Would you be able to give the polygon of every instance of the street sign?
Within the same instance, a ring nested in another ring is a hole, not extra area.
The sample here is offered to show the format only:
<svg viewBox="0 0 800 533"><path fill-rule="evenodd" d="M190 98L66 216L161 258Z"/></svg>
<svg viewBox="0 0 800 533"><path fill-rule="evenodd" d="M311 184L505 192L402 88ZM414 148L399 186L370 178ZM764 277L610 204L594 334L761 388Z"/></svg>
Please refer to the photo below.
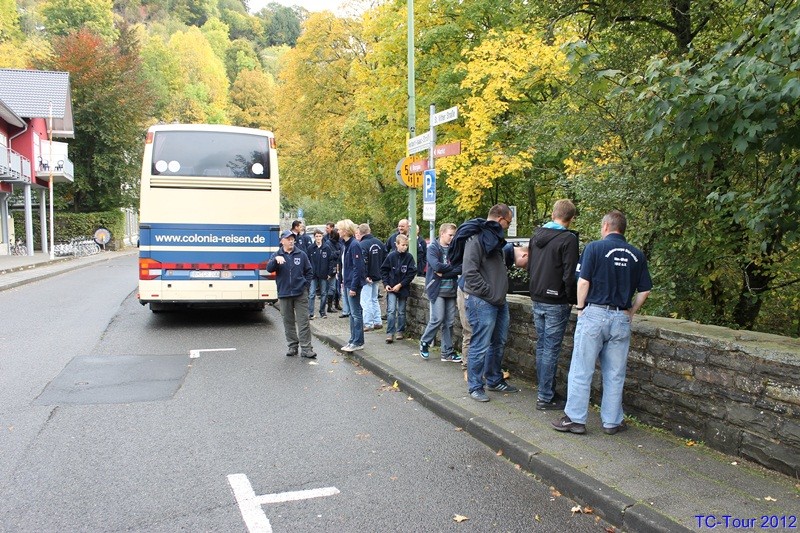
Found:
<svg viewBox="0 0 800 533"><path fill-rule="evenodd" d="M425 170L423 176L423 202L428 203L436 203L436 179L435 170L431 169L429 170Z"/></svg>
<svg viewBox="0 0 800 533"><path fill-rule="evenodd" d="M512 221L509 226L505 234L510 237L517 237L517 206L508 206L512 213Z"/></svg>
<svg viewBox="0 0 800 533"><path fill-rule="evenodd" d="M458 108L459 107L455 106L435 114L431 116L430 125L431 128L441 124L455 120L458 116Z"/></svg>
<svg viewBox="0 0 800 533"><path fill-rule="evenodd" d="M434 151L434 158L446 157L448 156L457 155L461 153L461 141L450 143L442 145L435 146Z"/></svg>
<svg viewBox="0 0 800 533"><path fill-rule="evenodd" d="M412 157L406 157L398 161L395 170L396 178L401 185L412 188L419 188L422 182L422 174L411 173L410 169L413 164L416 163Z"/></svg>
<svg viewBox="0 0 800 533"><path fill-rule="evenodd" d="M302 208L298 208L297 211L297 215L298 219L302 219L303 218L304 212Z"/></svg>
<svg viewBox="0 0 800 533"><path fill-rule="evenodd" d="M432 137L431 130L425 133L412 138L408 140L407 145L409 154L413 154L430 148Z"/></svg>
<svg viewBox="0 0 800 533"><path fill-rule="evenodd" d="M427 202L423 204L423 220L433 222L436 220L436 203L427 203Z"/></svg>
<svg viewBox="0 0 800 533"><path fill-rule="evenodd" d="M413 162L409 168L409 172L413 174L423 173L424 171L428 170L428 159L422 159Z"/></svg>

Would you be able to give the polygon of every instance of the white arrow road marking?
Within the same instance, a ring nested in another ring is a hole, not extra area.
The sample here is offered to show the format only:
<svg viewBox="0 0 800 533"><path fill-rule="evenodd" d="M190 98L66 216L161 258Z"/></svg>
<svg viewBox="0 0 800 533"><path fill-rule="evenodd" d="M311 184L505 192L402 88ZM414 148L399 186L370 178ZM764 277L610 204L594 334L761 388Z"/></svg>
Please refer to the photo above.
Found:
<svg viewBox="0 0 800 533"><path fill-rule="evenodd" d="M208 352L231 351L235 351L235 348L219 348L215 349L194 349L189 351L190 358L199 358L201 352Z"/></svg>
<svg viewBox="0 0 800 533"><path fill-rule="evenodd" d="M261 506L265 504L278 503L335 495L340 493L339 489L332 487L279 493L256 496L246 474L233 474L228 476L228 480L231 487L249 533L272 533L271 525Z"/></svg>

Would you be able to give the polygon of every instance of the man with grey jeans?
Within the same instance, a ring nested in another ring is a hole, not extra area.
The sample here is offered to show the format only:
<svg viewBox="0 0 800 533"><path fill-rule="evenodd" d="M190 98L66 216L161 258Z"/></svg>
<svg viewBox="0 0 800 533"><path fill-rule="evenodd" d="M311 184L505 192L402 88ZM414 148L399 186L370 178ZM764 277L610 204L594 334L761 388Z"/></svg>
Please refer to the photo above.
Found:
<svg viewBox="0 0 800 533"><path fill-rule="evenodd" d="M310 262L305 252L295 247L295 234L287 229L281 235L280 241L281 247L273 255L267 264L266 271L277 273L276 278L280 311L283 319L285 335L288 345L287 356L296 356L300 348L303 357L310 358L316 358L316 354L311 345L311 333L309 324L308 301L308 289L313 277L313 270Z"/></svg>

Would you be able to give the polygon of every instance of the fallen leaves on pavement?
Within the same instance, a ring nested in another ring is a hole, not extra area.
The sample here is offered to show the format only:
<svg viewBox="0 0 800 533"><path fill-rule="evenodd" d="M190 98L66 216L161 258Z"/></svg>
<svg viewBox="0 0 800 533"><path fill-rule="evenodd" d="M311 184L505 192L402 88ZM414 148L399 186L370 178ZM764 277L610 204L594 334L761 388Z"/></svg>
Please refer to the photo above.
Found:
<svg viewBox="0 0 800 533"><path fill-rule="evenodd" d="M456 514L453 518L454 521L458 523L460 523L469 520L469 518L468 517Z"/></svg>

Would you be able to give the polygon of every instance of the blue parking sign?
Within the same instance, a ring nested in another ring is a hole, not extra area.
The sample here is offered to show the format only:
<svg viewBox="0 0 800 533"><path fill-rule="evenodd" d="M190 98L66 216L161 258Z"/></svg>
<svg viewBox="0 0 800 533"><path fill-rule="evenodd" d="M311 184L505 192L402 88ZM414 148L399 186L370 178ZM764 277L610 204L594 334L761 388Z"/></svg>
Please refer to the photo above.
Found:
<svg viewBox="0 0 800 533"><path fill-rule="evenodd" d="M431 203L436 201L436 177L434 169L424 170L423 179L423 201L426 202Z"/></svg>

